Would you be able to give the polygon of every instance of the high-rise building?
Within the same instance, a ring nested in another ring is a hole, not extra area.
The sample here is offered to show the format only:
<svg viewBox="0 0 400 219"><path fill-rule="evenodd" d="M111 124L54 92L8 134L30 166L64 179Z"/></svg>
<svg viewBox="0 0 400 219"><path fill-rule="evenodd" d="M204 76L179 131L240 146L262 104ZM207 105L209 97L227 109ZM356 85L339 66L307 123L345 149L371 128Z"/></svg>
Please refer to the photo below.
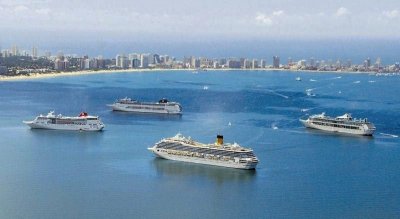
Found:
<svg viewBox="0 0 400 219"><path fill-rule="evenodd" d="M261 59L260 62L260 68L265 68L266 66L266 61L263 59Z"/></svg>
<svg viewBox="0 0 400 219"><path fill-rule="evenodd" d="M222 65L226 65L227 63L227 59L223 58L219 60L219 64Z"/></svg>
<svg viewBox="0 0 400 219"><path fill-rule="evenodd" d="M19 54L22 56L26 56L25 57L29 56L29 51L25 50L21 50L23 51Z"/></svg>
<svg viewBox="0 0 400 219"><path fill-rule="evenodd" d="M251 68L254 69L259 67L258 64L258 60L257 59L253 59L251 63Z"/></svg>
<svg viewBox="0 0 400 219"><path fill-rule="evenodd" d="M129 67L129 62L128 57L127 57L124 55L117 55L116 58L116 67L123 69L125 69Z"/></svg>
<svg viewBox="0 0 400 219"><path fill-rule="evenodd" d="M116 55L115 62L116 60L115 66L118 67L122 66L121 62L120 64L121 59L121 55L117 54L119 55Z"/></svg>
<svg viewBox="0 0 400 219"><path fill-rule="evenodd" d="M140 60L138 59L134 59L130 60L130 67L133 68L140 68L141 64Z"/></svg>
<svg viewBox="0 0 400 219"><path fill-rule="evenodd" d="M10 55L10 51L6 49L7 50L2 50L2 53L3 57L9 57Z"/></svg>
<svg viewBox="0 0 400 219"><path fill-rule="evenodd" d="M15 45L13 45L11 51L12 56L19 56L19 50L17 46Z"/></svg>
<svg viewBox="0 0 400 219"><path fill-rule="evenodd" d="M190 68L196 68L196 58L193 56L191 56L190 59Z"/></svg>
<svg viewBox="0 0 400 219"><path fill-rule="evenodd" d="M280 60L279 56L273 56L273 67L275 68L279 68L280 64Z"/></svg>
<svg viewBox="0 0 400 219"><path fill-rule="evenodd" d="M369 57L366 59L366 67L368 67L368 69L371 65L371 61Z"/></svg>
<svg viewBox="0 0 400 219"><path fill-rule="evenodd" d="M84 59L84 63L83 61L84 67L82 68L87 69L91 69L92 65L91 67L91 60L87 58L88 59Z"/></svg>
<svg viewBox="0 0 400 219"><path fill-rule="evenodd" d="M37 47L32 47L31 57L35 59L36 58L38 57L38 51Z"/></svg>
<svg viewBox="0 0 400 219"><path fill-rule="evenodd" d="M378 57L375 63L375 67L380 68L381 66L381 59L382 58Z"/></svg>
<svg viewBox="0 0 400 219"><path fill-rule="evenodd" d="M100 56L96 59L97 61L97 69L103 69L107 66L106 65L105 61L102 56Z"/></svg>
<svg viewBox="0 0 400 219"><path fill-rule="evenodd" d="M198 59L195 59L195 63L194 67L196 68L200 68L201 66L201 61L198 57Z"/></svg>
<svg viewBox="0 0 400 219"><path fill-rule="evenodd" d="M231 59L227 61L228 68L241 68L241 61L235 60L231 60Z"/></svg>
<svg viewBox="0 0 400 219"><path fill-rule="evenodd" d="M310 67L313 68L315 67L315 61L314 57L311 57L310 60Z"/></svg>
<svg viewBox="0 0 400 219"><path fill-rule="evenodd" d="M240 67L242 68L246 68L246 65L247 59L243 58L240 58Z"/></svg>
<svg viewBox="0 0 400 219"><path fill-rule="evenodd" d="M134 59L140 59L140 54L134 53L132 53L128 55L129 62L130 61Z"/></svg>
<svg viewBox="0 0 400 219"><path fill-rule="evenodd" d="M150 63L150 62L149 58L150 54L141 54L140 56L141 68L148 68Z"/></svg>
<svg viewBox="0 0 400 219"><path fill-rule="evenodd" d="M69 68L69 61L67 59L63 60L64 59L57 58L54 62L54 69L60 71L65 70Z"/></svg>
<svg viewBox="0 0 400 219"><path fill-rule="evenodd" d="M161 63L160 55L156 54L154 54L153 57L153 64L157 65Z"/></svg>

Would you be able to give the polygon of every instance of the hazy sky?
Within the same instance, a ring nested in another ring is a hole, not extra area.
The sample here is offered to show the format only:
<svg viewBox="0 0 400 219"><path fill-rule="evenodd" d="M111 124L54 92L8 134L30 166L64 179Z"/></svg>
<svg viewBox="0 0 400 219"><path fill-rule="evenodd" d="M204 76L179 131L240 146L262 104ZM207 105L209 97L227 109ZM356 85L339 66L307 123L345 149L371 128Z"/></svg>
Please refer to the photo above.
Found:
<svg viewBox="0 0 400 219"><path fill-rule="evenodd" d="M3 38L14 38L13 34L32 34L32 37L51 37L74 36L91 37L101 33L103 37L114 39L122 39L126 37L159 38L172 38L182 40L192 40L199 38L206 40L224 37L232 39L267 38L352 38L356 37L367 38L400 38L400 0L353 0L349 1L331 0L312 0L306 1L292 0L200 0L196 1L182 0L149 0L145 1L133 0L66 0L62 1L48 0L0 0L0 27Z"/></svg>

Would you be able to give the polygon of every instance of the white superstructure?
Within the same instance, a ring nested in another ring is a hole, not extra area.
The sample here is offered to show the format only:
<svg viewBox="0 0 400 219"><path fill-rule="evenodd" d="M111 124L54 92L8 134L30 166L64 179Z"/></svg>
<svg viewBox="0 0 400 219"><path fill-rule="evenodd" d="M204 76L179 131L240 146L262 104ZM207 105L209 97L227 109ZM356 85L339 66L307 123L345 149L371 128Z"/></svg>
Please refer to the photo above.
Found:
<svg viewBox="0 0 400 219"><path fill-rule="evenodd" d="M321 114L311 116L306 120L299 119L304 125L305 127L322 130L326 131L358 135L364 135L369 136L373 135L374 131L376 130L375 125L367 121L367 119L353 119L350 114L347 113L341 116L335 118L327 116L323 113Z"/></svg>
<svg viewBox="0 0 400 219"><path fill-rule="evenodd" d="M26 124L32 128L37 129L44 129L63 130L94 131L98 131L102 130L105 126L104 125L97 116L91 116L84 112L80 113L80 115L76 117L72 117L62 116L61 114L57 115L54 114L54 111L50 111L46 116L42 115L37 116L34 120L30 121L22 121Z"/></svg>
<svg viewBox="0 0 400 219"><path fill-rule="evenodd" d="M127 98L120 99L118 100L114 103L110 105L114 111L134 112L141 113L149 113L172 114L181 114L182 112L182 108L180 104L176 102L169 102L168 100L164 98L162 99L157 102L141 102L125 97Z"/></svg>
<svg viewBox="0 0 400 219"><path fill-rule="evenodd" d="M252 149L242 147L236 143L232 144L223 144L223 136L219 135L217 137L217 142L214 144L205 144L194 141L190 138L187 138L178 133L176 136L163 139L157 143L152 147L148 149L158 156L167 159L201 164L205 164L240 169L255 169L258 163L258 159L254 154Z"/></svg>

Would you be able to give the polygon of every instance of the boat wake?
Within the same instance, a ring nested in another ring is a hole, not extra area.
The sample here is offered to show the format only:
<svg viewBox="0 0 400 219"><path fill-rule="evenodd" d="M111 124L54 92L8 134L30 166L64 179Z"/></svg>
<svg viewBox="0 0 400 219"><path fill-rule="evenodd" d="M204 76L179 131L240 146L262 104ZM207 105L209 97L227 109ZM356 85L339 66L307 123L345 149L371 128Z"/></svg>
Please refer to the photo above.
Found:
<svg viewBox="0 0 400 219"><path fill-rule="evenodd" d="M316 96L316 94L311 92L315 89L315 88L311 89L306 89L306 92L307 96L312 96L312 97Z"/></svg>
<svg viewBox="0 0 400 219"><path fill-rule="evenodd" d="M390 134L384 133L378 133L381 135L391 137L396 138L400 137L397 135Z"/></svg>
<svg viewBox="0 0 400 219"><path fill-rule="evenodd" d="M314 109L318 108L320 107L315 107L311 108L303 108L299 111L303 112L307 112Z"/></svg>
<svg viewBox="0 0 400 219"><path fill-rule="evenodd" d="M272 90L266 89L267 91L276 95L284 98L286 99L290 98L288 96L278 93Z"/></svg>
<svg viewBox="0 0 400 219"><path fill-rule="evenodd" d="M361 83L361 81L355 81L352 83L357 84Z"/></svg>

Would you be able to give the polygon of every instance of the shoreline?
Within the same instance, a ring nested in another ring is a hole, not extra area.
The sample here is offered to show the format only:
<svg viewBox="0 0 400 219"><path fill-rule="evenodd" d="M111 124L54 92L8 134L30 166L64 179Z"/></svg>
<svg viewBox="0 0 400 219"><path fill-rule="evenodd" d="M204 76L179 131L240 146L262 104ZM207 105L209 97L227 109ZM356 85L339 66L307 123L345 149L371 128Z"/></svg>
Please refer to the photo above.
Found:
<svg viewBox="0 0 400 219"><path fill-rule="evenodd" d="M191 72L195 71L199 72L206 71L263 71L267 72L274 71L285 71L295 73L322 73L345 74L376 74L376 72L359 72L337 71L326 71L304 70L280 69L232 69L227 68L223 69L207 69L203 70L203 69L199 70L195 69L131 69L109 70L100 70L96 71L90 70L86 70L70 72L48 73L32 73L28 75L4 76L0 76L0 81L9 81L32 80L38 79L59 77L70 76L90 75L95 74L101 74L124 73L138 73L166 71L186 71Z"/></svg>

